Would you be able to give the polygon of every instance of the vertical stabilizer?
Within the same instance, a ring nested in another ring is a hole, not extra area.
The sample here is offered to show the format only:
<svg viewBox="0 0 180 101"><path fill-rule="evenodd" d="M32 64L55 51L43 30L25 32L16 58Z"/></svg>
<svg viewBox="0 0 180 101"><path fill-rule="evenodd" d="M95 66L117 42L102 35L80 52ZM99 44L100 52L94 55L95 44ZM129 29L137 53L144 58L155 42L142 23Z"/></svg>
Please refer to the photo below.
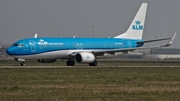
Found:
<svg viewBox="0 0 180 101"><path fill-rule="evenodd" d="M34 38L37 38L37 32L34 36Z"/></svg>
<svg viewBox="0 0 180 101"><path fill-rule="evenodd" d="M127 31L124 33L113 38L121 38L136 39L142 39L142 38L144 27L146 15L147 7L148 4L146 3L142 3L142 4L133 20Z"/></svg>

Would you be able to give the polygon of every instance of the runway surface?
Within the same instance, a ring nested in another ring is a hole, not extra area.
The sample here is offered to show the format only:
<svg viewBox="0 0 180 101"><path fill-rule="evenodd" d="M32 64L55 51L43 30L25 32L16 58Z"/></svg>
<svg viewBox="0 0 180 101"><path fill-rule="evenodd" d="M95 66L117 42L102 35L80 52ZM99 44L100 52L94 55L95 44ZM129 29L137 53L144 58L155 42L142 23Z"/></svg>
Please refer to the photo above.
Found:
<svg viewBox="0 0 180 101"><path fill-rule="evenodd" d="M145 68L143 67L150 68L179 68L180 66L0 66L0 68Z"/></svg>

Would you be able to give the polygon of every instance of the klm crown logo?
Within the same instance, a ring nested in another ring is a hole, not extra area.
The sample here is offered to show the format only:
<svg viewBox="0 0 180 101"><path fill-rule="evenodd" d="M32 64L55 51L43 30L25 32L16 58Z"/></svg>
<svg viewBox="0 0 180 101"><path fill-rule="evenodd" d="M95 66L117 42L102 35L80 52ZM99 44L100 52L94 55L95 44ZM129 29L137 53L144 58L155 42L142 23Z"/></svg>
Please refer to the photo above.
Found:
<svg viewBox="0 0 180 101"><path fill-rule="evenodd" d="M143 25L141 25L141 21L138 20L136 21L135 22L136 25L132 25L132 29L135 30L143 30Z"/></svg>
<svg viewBox="0 0 180 101"><path fill-rule="evenodd" d="M88 55L87 54L86 59L90 59L90 56Z"/></svg>

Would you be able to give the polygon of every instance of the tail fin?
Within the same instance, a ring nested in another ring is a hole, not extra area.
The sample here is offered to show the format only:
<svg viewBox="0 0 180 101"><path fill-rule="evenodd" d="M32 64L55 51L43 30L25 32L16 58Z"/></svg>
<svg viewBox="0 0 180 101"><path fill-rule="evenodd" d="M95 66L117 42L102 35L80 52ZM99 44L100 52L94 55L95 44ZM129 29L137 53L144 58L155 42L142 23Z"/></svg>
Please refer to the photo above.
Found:
<svg viewBox="0 0 180 101"><path fill-rule="evenodd" d="M142 38L144 27L146 15L147 7L148 4L146 3L142 3L142 4L133 20L127 31L124 33L113 38L121 38L136 39L142 39Z"/></svg>
<svg viewBox="0 0 180 101"><path fill-rule="evenodd" d="M34 38L37 38L37 32L34 36Z"/></svg>

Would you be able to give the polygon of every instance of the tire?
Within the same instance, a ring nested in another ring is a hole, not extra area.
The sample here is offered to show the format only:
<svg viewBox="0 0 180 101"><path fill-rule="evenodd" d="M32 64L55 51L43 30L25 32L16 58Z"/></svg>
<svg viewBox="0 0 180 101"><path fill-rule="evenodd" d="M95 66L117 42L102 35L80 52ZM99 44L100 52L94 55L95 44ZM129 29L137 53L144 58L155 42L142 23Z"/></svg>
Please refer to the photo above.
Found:
<svg viewBox="0 0 180 101"><path fill-rule="evenodd" d="M25 66L25 62L23 62L19 64L22 66Z"/></svg>
<svg viewBox="0 0 180 101"><path fill-rule="evenodd" d="M70 66L70 62L69 59L66 63L67 66Z"/></svg>
<svg viewBox="0 0 180 101"><path fill-rule="evenodd" d="M75 65L75 61L70 61L70 65L73 66Z"/></svg>
<svg viewBox="0 0 180 101"><path fill-rule="evenodd" d="M92 62L94 63L89 63L89 66L97 66L97 61Z"/></svg>
<svg viewBox="0 0 180 101"><path fill-rule="evenodd" d="M66 63L67 66L74 66L75 65L75 61L71 61L69 59Z"/></svg>

